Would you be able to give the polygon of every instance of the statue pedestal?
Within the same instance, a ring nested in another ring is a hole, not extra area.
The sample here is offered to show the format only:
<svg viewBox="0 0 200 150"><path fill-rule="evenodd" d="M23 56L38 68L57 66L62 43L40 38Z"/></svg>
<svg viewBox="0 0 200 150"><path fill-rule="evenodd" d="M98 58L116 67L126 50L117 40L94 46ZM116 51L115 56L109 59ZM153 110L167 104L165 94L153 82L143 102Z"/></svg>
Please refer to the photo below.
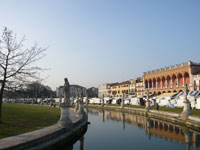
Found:
<svg viewBox="0 0 200 150"><path fill-rule="evenodd" d="M187 100L186 100L183 102L184 104L183 112L181 114L181 118L184 119L188 119L186 118L190 115L192 115L192 113L190 107L190 102Z"/></svg>
<svg viewBox="0 0 200 150"><path fill-rule="evenodd" d="M61 103L60 106L61 108L65 107L69 107L72 106L68 103Z"/></svg>
<svg viewBox="0 0 200 150"><path fill-rule="evenodd" d="M63 107L62 105L61 110L61 114L60 118L59 123L63 128L64 126L67 130L71 130L73 128L73 124L70 117L70 108L68 107Z"/></svg>

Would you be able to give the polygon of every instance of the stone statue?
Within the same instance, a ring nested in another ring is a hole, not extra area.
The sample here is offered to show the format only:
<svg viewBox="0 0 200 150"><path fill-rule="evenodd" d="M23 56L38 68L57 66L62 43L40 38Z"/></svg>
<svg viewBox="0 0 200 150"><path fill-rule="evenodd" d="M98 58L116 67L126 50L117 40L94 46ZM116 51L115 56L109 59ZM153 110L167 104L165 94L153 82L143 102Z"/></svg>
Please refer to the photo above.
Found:
<svg viewBox="0 0 200 150"><path fill-rule="evenodd" d="M187 119L189 115L193 115L192 114L190 106L191 107L190 101L187 99L188 92L188 88L187 83L184 88L184 100L183 104L184 102L183 112L181 114L181 118L183 119Z"/></svg>
<svg viewBox="0 0 200 150"><path fill-rule="evenodd" d="M72 130L73 126L72 119L71 121L70 114L71 110L70 109L70 86L67 78L64 79L65 82L63 90L64 92L64 101L65 102L61 103L60 108L61 106L61 114L60 118L59 123L61 126L66 128L68 132L69 129L69 131Z"/></svg>
<svg viewBox="0 0 200 150"><path fill-rule="evenodd" d="M70 86L67 78L65 78L64 81L65 81L64 88L64 105L66 106L70 106Z"/></svg>

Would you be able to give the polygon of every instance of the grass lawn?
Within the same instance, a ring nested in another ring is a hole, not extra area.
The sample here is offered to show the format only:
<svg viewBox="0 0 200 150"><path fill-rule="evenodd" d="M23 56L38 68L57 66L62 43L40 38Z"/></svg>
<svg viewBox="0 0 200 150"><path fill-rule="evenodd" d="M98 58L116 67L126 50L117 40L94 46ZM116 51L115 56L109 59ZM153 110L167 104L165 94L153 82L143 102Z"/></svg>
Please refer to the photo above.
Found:
<svg viewBox="0 0 200 150"><path fill-rule="evenodd" d="M0 138L3 138L32 131L38 129L55 124L58 120L60 116L60 110L59 108L55 108L42 106L37 105L17 104L3 104L2 111L2 119L3 123L0 124Z"/></svg>

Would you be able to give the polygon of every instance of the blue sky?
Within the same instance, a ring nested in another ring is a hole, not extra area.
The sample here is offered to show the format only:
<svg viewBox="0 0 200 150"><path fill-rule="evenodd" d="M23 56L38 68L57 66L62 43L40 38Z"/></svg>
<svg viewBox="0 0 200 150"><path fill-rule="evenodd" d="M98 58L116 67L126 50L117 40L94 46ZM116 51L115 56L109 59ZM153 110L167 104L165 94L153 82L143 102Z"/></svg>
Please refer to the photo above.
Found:
<svg viewBox="0 0 200 150"><path fill-rule="evenodd" d="M64 78L68 77L70 83L79 84L86 87L97 86L100 84L108 82L118 82L142 76L143 72L191 60L195 62L200 62L200 1L198 0L100 0L58 0L54 1L46 0L8 0L4 1L0 1L0 29L6 26L17 34L19 38L25 35L27 39L27 46L36 41L43 47L50 46L46 52L47 56L38 63L45 68L52 68L41 76L50 76L44 84L48 84L54 89L58 86L64 84Z"/></svg>

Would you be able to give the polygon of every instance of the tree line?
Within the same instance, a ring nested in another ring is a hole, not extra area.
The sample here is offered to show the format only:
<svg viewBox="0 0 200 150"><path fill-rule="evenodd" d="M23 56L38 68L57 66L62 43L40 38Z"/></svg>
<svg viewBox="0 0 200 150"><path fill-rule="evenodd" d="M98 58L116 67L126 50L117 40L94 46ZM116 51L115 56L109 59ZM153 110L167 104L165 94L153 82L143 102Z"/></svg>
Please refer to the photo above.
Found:
<svg viewBox="0 0 200 150"><path fill-rule="evenodd" d="M6 100L13 99L22 99L26 100L33 99L37 100L35 99L40 98L55 98L56 96L56 92L52 90L49 86L44 85L41 83L37 82L33 82L28 84L22 88L14 90L12 88L10 91L8 87L8 89L4 91L4 96L3 96Z"/></svg>

